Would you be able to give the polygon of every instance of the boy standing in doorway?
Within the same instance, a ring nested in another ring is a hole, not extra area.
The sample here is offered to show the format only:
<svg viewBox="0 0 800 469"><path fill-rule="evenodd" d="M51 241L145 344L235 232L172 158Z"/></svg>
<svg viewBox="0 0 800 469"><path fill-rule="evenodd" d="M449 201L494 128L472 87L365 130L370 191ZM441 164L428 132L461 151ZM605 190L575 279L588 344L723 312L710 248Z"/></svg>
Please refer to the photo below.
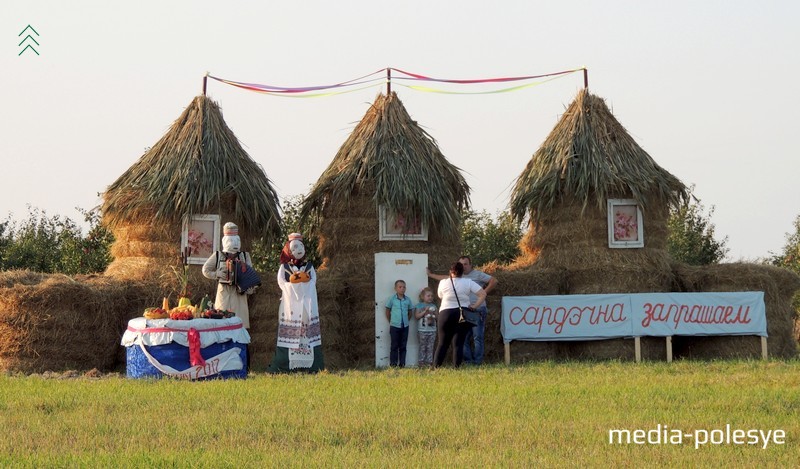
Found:
<svg viewBox="0 0 800 469"><path fill-rule="evenodd" d="M413 307L411 299L405 295L406 289L406 283L402 280L397 280L394 285L395 289L395 294L388 298L385 304L387 319L390 323L391 350L390 351L390 366L394 366L405 367L406 355L406 348L412 311Z"/></svg>

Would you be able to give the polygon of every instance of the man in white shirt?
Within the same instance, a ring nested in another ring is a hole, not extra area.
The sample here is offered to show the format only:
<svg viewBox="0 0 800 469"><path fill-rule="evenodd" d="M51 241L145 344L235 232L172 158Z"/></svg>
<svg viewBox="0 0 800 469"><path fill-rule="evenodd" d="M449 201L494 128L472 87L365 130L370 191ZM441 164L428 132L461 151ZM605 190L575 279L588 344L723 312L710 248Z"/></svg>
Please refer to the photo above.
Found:
<svg viewBox="0 0 800 469"><path fill-rule="evenodd" d="M485 324L488 311L485 300L475 310L479 315L480 319L478 325L474 326L467 336L467 339L464 345L464 362L477 365L482 364L484 355L484 346ZM458 261L463 265L464 269L463 278L468 278L479 284L485 291L487 295L496 287L497 281L494 277L473 268L471 260L469 256L461 256ZM432 274L428 268L427 273L429 277L438 280L447 279L447 275ZM477 299L473 293L470 299L471 303L475 303ZM471 339L474 339L474 351L471 345Z"/></svg>

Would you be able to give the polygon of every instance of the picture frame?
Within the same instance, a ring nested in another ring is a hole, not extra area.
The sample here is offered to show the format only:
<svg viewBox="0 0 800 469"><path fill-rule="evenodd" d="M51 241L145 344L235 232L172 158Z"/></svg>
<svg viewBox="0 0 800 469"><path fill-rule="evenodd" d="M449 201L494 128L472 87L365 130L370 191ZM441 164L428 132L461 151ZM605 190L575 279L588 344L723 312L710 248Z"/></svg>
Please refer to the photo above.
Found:
<svg viewBox="0 0 800 469"><path fill-rule="evenodd" d="M185 252L189 249L188 263L194 265L202 265L216 251L220 249L220 216L211 214L203 214L199 215L193 215L190 220L185 218L183 223L181 245L181 252Z"/></svg>
<svg viewBox="0 0 800 469"><path fill-rule="evenodd" d="M428 229L427 224L422 222L416 217L410 219L401 214L398 214L382 205L379 207L379 241L428 241Z"/></svg>
<svg viewBox="0 0 800 469"><path fill-rule="evenodd" d="M640 248L644 247L644 239L643 218L641 209L637 201L632 199L608 199L607 207L608 235L608 242L609 248Z"/></svg>

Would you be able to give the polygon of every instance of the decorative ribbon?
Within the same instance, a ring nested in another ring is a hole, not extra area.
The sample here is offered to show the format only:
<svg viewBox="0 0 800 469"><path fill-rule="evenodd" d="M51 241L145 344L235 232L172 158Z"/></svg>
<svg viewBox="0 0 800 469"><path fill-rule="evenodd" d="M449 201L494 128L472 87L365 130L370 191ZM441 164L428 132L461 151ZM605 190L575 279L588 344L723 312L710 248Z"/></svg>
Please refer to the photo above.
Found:
<svg viewBox="0 0 800 469"><path fill-rule="evenodd" d="M423 92L430 92L444 94L478 95L479 94L493 94L509 92L531 87L537 86L556 79L561 78L566 75L559 75L545 80L496 90L472 92L464 92L444 90L421 86L413 85L408 85L401 83L394 83L397 85Z"/></svg>
<svg viewBox="0 0 800 469"><path fill-rule="evenodd" d="M552 73L546 74L515 77L506 77L479 79L442 79L429 77L419 74L408 72L394 68L390 68L390 69L413 78L397 77L393 77L391 78L404 79L413 79L425 81L429 81L459 84L467 84L490 83L515 81L528 80L538 78L542 78L554 76L560 76L569 74L585 69L583 68L575 69Z"/></svg>
<svg viewBox="0 0 800 469"><path fill-rule="evenodd" d="M275 96L299 98L324 97L348 93L379 86L393 80L403 80L424 81L464 85L526 81L541 78L548 78L548 79L536 82L497 90L474 92L461 92L435 89L421 86L409 85L400 85L419 91L432 92L448 94L490 94L514 91L538 85L586 69L580 68L545 74L513 77L503 77L476 79L451 79L435 78L390 67L360 77L334 84L302 87L286 87L233 81L210 75L208 77L226 84L247 90ZM388 77L368 78L381 73L386 73ZM352 89L340 89L364 84L368 85ZM406 76L388 76L393 71ZM325 90L336 90L322 93L310 93Z"/></svg>
<svg viewBox="0 0 800 469"><path fill-rule="evenodd" d="M253 91L261 92L280 93L299 93L337 88L375 82L384 78L376 78L365 80L364 79L382 72L387 69L382 69L367 75L335 84L329 85L323 85L304 87L286 87L270 85L240 82L225 79L209 75L208 77L221 82L234 86Z"/></svg>
<svg viewBox="0 0 800 469"><path fill-rule="evenodd" d="M205 366L205 361L201 354L201 348L200 335L198 331L194 328L190 328L188 332L189 351L190 359L190 364L193 366Z"/></svg>

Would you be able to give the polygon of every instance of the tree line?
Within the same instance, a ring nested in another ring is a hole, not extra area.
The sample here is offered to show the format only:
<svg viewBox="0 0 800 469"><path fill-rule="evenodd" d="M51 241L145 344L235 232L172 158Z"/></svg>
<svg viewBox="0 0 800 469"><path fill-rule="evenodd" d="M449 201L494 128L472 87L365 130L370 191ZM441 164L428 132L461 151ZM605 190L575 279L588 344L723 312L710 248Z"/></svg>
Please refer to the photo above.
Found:
<svg viewBox="0 0 800 469"><path fill-rule="evenodd" d="M74 220L57 215L51 216L38 209L29 207L29 215L24 221L15 221L9 216L0 225L0 270L25 269L46 273L83 274L102 272L112 260L110 253L113 236L102 224L98 209L87 210L77 209L89 227L85 234ZM706 211L700 201L693 198L671 211L668 223L668 250L674 259L693 265L706 265L721 262L727 253L728 237L718 238L712 219L714 207ZM470 255L475 265L479 266L494 261L503 264L511 262L520 255L519 244L526 227L515 221L507 210L494 215L486 211L470 211L463 212L462 232L463 252ZM302 197L296 196L285 200L283 204L282 237L278 239L257 239L250 248L257 270L276 270L280 251L288 234L297 231L304 233L306 246L311 260L318 265L321 261L317 252L317 239L312 221L301 222L299 217ZM795 232L787 234L786 244L780 253L771 253L770 257L760 261L789 269L800 274L800 215L794 224Z"/></svg>

